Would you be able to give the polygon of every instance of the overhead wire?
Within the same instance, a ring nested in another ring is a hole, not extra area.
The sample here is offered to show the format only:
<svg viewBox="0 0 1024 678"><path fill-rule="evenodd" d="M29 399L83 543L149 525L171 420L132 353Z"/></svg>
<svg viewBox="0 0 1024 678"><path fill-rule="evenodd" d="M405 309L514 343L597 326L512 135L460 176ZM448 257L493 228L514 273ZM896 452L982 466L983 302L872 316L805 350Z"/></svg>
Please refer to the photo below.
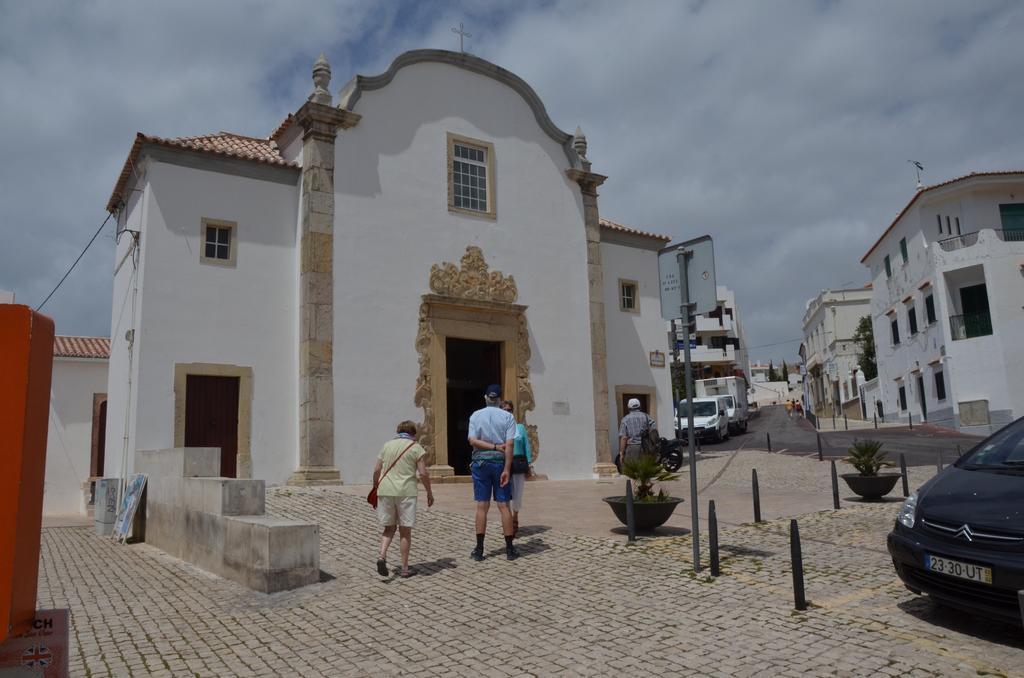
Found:
<svg viewBox="0 0 1024 678"><path fill-rule="evenodd" d="M113 216L114 212L110 212L101 224L80 254L61 279L40 304L35 309L38 313L42 308L57 291L65 281L83 257L103 229Z"/></svg>

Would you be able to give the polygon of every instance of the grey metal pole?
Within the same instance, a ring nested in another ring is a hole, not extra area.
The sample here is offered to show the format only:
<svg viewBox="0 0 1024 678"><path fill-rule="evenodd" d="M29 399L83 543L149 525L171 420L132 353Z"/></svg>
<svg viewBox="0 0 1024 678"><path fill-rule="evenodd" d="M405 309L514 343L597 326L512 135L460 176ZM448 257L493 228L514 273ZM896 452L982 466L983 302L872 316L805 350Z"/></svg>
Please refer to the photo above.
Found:
<svg viewBox="0 0 1024 678"><path fill-rule="evenodd" d="M628 540L629 543L635 543L636 539L635 511L634 504L634 499L631 480L627 479L626 484L626 517Z"/></svg>
<svg viewBox="0 0 1024 678"><path fill-rule="evenodd" d="M846 416L845 410L843 414L844 425L844 429L848 431L849 430L848 425L847 414Z"/></svg>
<svg viewBox="0 0 1024 678"><path fill-rule="evenodd" d="M766 432L767 448L767 452L772 452L772 447L771 443L770 432Z"/></svg>
<svg viewBox="0 0 1024 678"><path fill-rule="evenodd" d="M876 412L873 416L874 428L877 430L878 427L877 414Z"/></svg>
<svg viewBox="0 0 1024 678"><path fill-rule="evenodd" d="M912 418L912 414L908 412L908 425L910 430L914 429L913 428Z"/></svg>
<svg viewBox="0 0 1024 678"><path fill-rule="evenodd" d="M909 490L907 470L905 455L904 453L900 453L900 458L899 456L902 484L903 494L904 498L909 497Z"/></svg>
<svg viewBox="0 0 1024 678"><path fill-rule="evenodd" d="M684 365L685 385L688 404L687 410L690 481L693 564L694 572L701 572L699 537L699 508L697 496L696 457L693 410L694 391L689 337L690 315L690 305L687 281L688 258L689 253L678 251L677 255L683 303L680 310L680 314L684 324Z"/></svg>
<svg viewBox="0 0 1024 678"><path fill-rule="evenodd" d="M758 478L756 469L752 469L752 496L753 500L754 522L758 523L762 522L761 516L760 499Z"/></svg>
<svg viewBox="0 0 1024 678"><path fill-rule="evenodd" d="M720 574L720 564L718 538L718 528L715 501L711 500L709 504L708 516L709 528L710 566L711 575L717 578Z"/></svg>
<svg viewBox="0 0 1024 678"><path fill-rule="evenodd" d="M805 595L802 560L802 553L798 525L796 519L791 519L790 524L791 557L792 573L794 592L794 605L796 610L806 610L807 606Z"/></svg>
<svg viewBox="0 0 1024 678"><path fill-rule="evenodd" d="M816 436L818 459L819 461L823 461L823 454L822 449L821 436L819 432Z"/></svg>
<svg viewBox="0 0 1024 678"><path fill-rule="evenodd" d="M831 470L832 492L834 509L836 510L840 509L840 505L838 489L838 481L835 460L831 460Z"/></svg>

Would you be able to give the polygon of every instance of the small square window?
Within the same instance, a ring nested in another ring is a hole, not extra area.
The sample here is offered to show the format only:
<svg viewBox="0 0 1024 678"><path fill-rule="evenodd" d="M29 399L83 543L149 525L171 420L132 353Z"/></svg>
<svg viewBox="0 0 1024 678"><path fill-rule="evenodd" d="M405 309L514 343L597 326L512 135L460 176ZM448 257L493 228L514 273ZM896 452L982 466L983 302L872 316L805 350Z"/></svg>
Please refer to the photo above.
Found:
<svg viewBox="0 0 1024 678"><path fill-rule="evenodd" d="M493 145L483 141L469 139L448 133L449 197L448 204L449 210L491 217L495 217L494 192L494 154Z"/></svg>
<svg viewBox="0 0 1024 678"><path fill-rule="evenodd" d="M204 263L212 263L222 265L231 266L235 265L237 248L236 237L236 223L209 219L203 219L201 226L202 248L200 260Z"/></svg>
<svg viewBox="0 0 1024 678"><path fill-rule="evenodd" d="M620 311L639 313L639 308L638 285L637 281L620 279L619 282L619 289Z"/></svg>

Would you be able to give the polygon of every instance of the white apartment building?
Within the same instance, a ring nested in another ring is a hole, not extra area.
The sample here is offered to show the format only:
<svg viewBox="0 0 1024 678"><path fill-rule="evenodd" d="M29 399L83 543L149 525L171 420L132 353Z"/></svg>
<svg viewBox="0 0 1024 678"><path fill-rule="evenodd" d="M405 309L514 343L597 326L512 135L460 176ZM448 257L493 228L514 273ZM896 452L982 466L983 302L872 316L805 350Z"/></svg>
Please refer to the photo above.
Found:
<svg viewBox="0 0 1024 678"><path fill-rule="evenodd" d="M1024 307L1024 171L974 173L919 190L861 260L871 271L873 283L871 308L879 371L876 410L887 419L926 421L984 435L1024 414Z"/></svg>
<svg viewBox="0 0 1024 678"><path fill-rule="evenodd" d="M689 335L690 340L694 379L713 378L739 375L749 379L750 370L746 345L734 292L724 286L719 285L716 289L717 293L717 305L716 310L696 316L695 333ZM681 350L684 334L683 330L677 326L676 332L682 360Z"/></svg>
<svg viewBox="0 0 1024 678"><path fill-rule="evenodd" d="M769 381L768 377L771 367L769 364L763 363L750 363L750 381L753 383L763 383Z"/></svg>
<svg viewBox="0 0 1024 678"><path fill-rule="evenodd" d="M858 348L853 339L860 318L870 314L871 288L856 288L851 289L823 290L814 298L808 301L803 319L803 341L800 354L804 362L806 381L804 385L807 408L818 416L841 415L844 410L848 410L848 417L861 418L861 410L858 403L852 402L860 399L857 380Z"/></svg>

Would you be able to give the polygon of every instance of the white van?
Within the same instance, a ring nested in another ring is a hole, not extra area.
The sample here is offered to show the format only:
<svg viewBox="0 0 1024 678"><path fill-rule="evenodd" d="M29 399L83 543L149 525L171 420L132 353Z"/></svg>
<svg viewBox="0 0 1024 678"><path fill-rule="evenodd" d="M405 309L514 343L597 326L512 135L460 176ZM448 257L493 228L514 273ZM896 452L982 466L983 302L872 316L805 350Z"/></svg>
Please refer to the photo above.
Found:
<svg viewBox="0 0 1024 678"><path fill-rule="evenodd" d="M692 399L693 411L694 433L696 437L702 440L711 440L715 442L719 442L729 437L728 424L729 418L719 397L700 397ZM677 409L677 425L676 430L677 438L684 439L688 437L688 408L690 404L690 400L681 400Z"/></svg>
<svg viewBox="0 0 1024 678"><path fill-rule="evenodd" d="M694 382L694 392L699 397L719 397L723 399L729 420L728 425L730 432L735 433L746 432L748 423L749 415L746 380L741 377L733 376L698 380Z"/></svg>

